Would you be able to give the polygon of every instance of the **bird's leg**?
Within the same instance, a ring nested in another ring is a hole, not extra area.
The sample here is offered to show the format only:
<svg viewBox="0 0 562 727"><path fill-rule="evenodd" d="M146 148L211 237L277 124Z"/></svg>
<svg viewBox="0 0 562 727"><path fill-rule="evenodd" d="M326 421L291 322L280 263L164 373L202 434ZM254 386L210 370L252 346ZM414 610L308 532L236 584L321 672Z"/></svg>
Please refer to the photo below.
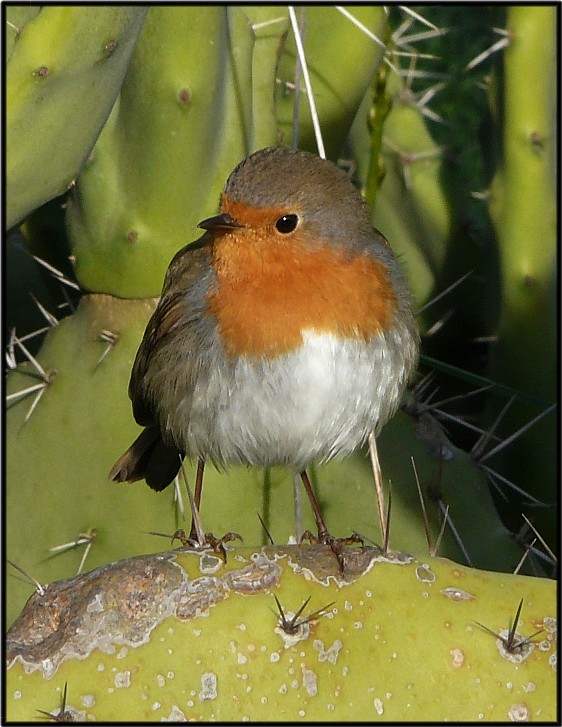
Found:
<svg viewBox="0 0 562 727"><path fill-rule="evenodd" d="M363 545L363 541L360 536L355 534L348 538L339 539L332 536L328 531L324 521L310 481L306 472L303 470L300 474L303 484L311 505L316 523L318 532L318 541L323 544L329 546L337 559L341 575L344 576L345 563L343 549L343 545L359 542ZM303 534L302 539L311 539L312 534L308 530Z"/></svg>
<svg viewBox="0 0 562 727"><path fill-rule="evenodd" d="M198 461L195 486L194 501L194 506L198 514L200 511L200 506L203 482L205 463L203 459L199 459ZM192 522L189 536L189 540L196 542L198 542L197 530L195 520L195 516L192 512Z"/></svg>
<svg viewBox="0 0 562 727"><path fill-rule="evenodd" d="M305 470L303 470L300 474L304 487L312 508L318 532L318 541L324 544L329 544L331 536L329 534L323 519L320 508L315 496L311 483Z"/></svg>
<svg viewBox="0 0 562 727"><path fill-rule="evenodd" d="M210 545L217 554L221 555L226 564L227 556L224 544L234 539L243 540L239 534L231 532L226 533L221 539L216 537L210 532L199 534L195 518L199 516L205 463L203 459L198 460L194 495L192 506L193 510L192 515L192 523L190 533L188 538L182 537L176 532L173 537L179 537L185 547L186 544L198 546Z"/></svg>

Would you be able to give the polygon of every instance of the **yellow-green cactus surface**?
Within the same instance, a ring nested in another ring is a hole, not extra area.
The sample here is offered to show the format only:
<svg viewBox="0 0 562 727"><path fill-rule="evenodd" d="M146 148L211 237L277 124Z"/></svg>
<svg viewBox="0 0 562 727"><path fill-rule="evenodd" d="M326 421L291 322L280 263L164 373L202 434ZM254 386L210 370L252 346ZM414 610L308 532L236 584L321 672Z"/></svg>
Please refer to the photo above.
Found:
<svg viewBox="0 0 562 727"><path fill-rule="evenodd" d="M7 715L10 720L45 719L42 710L55 716L85 720L241 720L495 721L554 720L556 715L556 623L555 586L553 581L473 570L439 558L419 559L370 547L344 548L344 576L330 548L318 545L229 549L226 563L209 549L196 552L183 549L128 559L64 581L55 582L34 594L7 636ZM513 631L511 647L507 644L520 599L524 604ZM67 693L63 716L60 711L65 684ZM284 625L274 595L284 611Z"/></svg>

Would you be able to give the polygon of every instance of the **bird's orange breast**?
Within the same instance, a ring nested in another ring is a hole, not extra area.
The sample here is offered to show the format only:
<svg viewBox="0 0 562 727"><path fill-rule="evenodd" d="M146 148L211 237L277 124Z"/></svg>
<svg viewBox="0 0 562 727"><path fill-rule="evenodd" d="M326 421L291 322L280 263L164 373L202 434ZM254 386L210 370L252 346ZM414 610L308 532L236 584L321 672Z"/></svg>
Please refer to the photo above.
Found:
<svg viewBox="0 0 562 727"><path fill-rule="evenodd" d="M218 236L213 245L212 261L218 284L207 295L208 310L215 316L222 341L228 354L232 356L244 355L274 357L298 348L302 342L302 331L308 329L335 334L342 338L360 338L366 341L390 326L396 306L396 295L385 266L367 255L337 249L327 244L309 248L299 234L267 240L255 230L247 229Z"/></svg>

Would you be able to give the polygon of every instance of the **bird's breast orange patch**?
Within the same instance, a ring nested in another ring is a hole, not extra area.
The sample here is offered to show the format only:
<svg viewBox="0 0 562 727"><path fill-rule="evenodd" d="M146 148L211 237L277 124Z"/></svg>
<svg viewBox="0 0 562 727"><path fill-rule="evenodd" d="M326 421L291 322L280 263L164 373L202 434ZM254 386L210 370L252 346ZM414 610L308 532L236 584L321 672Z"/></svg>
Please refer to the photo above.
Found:
<svg viewBox="0 0 562 727"><path fill-rule="evenodd" d="M269 241L250 228L218 236L213 245L212 263L217 277L217 286L207 294L208 309L216 318L222 340L228 354L232 356L244 355L274 357L294 350L302 344L302 331L308 329L337 335L343 338L360 338L366 341L374 334L383 332L391 323L396 305L396 296L385 266L368 256L334 248L327 244L312 248L306 246L298 232L293 235Z"/></svg>

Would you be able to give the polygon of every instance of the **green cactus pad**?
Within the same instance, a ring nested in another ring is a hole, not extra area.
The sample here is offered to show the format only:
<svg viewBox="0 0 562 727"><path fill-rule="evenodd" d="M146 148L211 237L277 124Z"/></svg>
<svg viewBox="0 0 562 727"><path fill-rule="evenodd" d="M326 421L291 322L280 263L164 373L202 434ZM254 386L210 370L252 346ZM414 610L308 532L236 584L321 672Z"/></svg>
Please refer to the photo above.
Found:
<svg viewBox="0 0 562 727"><path fill-rule="evenodd" d="M35 13L22 14L21 9L13 6L7 9L7 19L20 30L6 29L12 40L6 51L9 55L6 76L6 127L7 227L12 227L41 204L64 192L77 175L93 145L113 105L146 13L147 8L126 6L66 7L46 6Z"/></svg>
<svg viewBox="0 0 562 727"><path fill-rule="evenodd" d="M407 264L408 277L415 300L420 306L426 303L435 292L446 260L447 244L451 228L451 214L441 182L441 151L433 139L421 111L414 106L405 83L392 72L387 73L386 92L392 100L392 105L384 124L384 139L380 139L381 153L378 162L384 173L381 185L377 191L372 213L373 224L387 237L394 250ZM371 140L366 118L372 105L372 91L369 91L353 124L350 140L354 156L358 162L358 175L364 188L372 171L368 169ZM374 165L378 160L370 160Z"/></svg>
<svg viewBox="0 0 562 727"><path fill-rule="evenodd" d="M383 57L383 48L334 6L326 7L308 7L296 10L297 21L304 17L302 36L305 55L327 157L334 160L338 159L362 98L370 84ZM285 50L280 59L276 92L277 117L284 144L291 145L293 136L295 95L295 66L298 54L292 32L288 38ZM298 147L317 153L317 147L305 84L301 75L298 123ZM356 5L346 11L383 42L387 26L387 16L382 6Z"/></svg>
<svg viewBox="0 0 562 727"><path fill-rule="evenodd" d="M552 581L480 572L440 559L417 560L402 553L383 553L377 548L344 548L344 576L328 546L292 546L284 548L229 548L227 563L208 550L199 553L176 551L125 560L69 580L54 583L32 596L7 638L6 710L9 720L32 720L43 710L60 719L62 691L67 686L65 713L81 720L154 720L409 721L550 721L556 716L556 619L555 586ZM520 618L513 622L522 599ZM284 624L274 597L284 613Z"/></svg>
<svg viewBox="0 0 562 727"><path fill-rule="evenodd" d="M278 132L272 110L277 57L286 27L282 21L253 31L251 22L273 20L284 13L275 7L248 10L238 7L151 7L116 105L87 165L69 199L67 221L79 281L86 289L132 299L160 295L164 273L174 253L201 234L196 226L200 221L216 212L221 189L234 166L257 146L275 144ZM269 83L269 96L262 88Z"/></svg>
<svg viewBox="0 0 562 727"><path fill-rule="evenodd" d="M542 400L543 405L537 407L518 400L501 423L501 434L518 430L557 400L557 361L559 320L557 310L557 201L555 161L559 152L556 147L556 8L531 6L508 8L507 28L511 38L502 58L504 84L501 102L499 137L501 160L490 189L489 208L497 236L502 274L501 309L497 341L491 351L491 374L498 382ZM495 463L516 474L527 490L540 499L552 503L559 497L557 453L560 443L556 425L556 413L552 412L530 430L526 436L500 454ZM529 515L542 535L554 549L558 540L555 507L530 511ZM514 527L519 527L521 521L516 511Z"/></svg>

